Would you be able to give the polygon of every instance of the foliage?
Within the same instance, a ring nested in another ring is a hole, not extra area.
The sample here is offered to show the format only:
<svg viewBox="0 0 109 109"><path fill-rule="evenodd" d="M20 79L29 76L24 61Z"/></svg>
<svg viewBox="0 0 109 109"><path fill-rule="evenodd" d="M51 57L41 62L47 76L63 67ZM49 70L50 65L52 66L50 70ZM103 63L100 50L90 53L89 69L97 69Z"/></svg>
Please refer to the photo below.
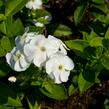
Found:
<svg viewBox="0 0 109 109"><path fill-rule="evenodd" d="M0 103L0 109L23 109L24 105L22 102L26 100L26 105L31 109L40 109L40 101L43 95L54 99L61 100L67 99L78 90L82 93L88 89L93 85L102 81L99 75L103 73L109 76L109 4L108 0L67 0L61 0L57 2L54 0L43 0L43 9L31 10L26 8L25 6L28 0L0 0L0 98L1 96ZM5 55L12 50L15 45L14 39L18 36L22 36L27 26L29 27L29 32L37 32L46 36L50 34L56 37L61 39L67 46L71 50L68 50L68 54L73 61L74 61L75 67L71 72L68 83L56 84L51 80L48 77L43 68L40 69L32 65L26 71L17 73L19 72L14 71L10 68L6 62ZM14 76L18 79L14 84L7 80L10 76ZM34 25L33 19L45 25L43 27L39 27ZM104 104L105 109L109 108L107 99ZM45 16L48 16L52 19L44 19ZM107 72L102 72L105 70ZM105 79L104 77L101 78Z"/></svg>

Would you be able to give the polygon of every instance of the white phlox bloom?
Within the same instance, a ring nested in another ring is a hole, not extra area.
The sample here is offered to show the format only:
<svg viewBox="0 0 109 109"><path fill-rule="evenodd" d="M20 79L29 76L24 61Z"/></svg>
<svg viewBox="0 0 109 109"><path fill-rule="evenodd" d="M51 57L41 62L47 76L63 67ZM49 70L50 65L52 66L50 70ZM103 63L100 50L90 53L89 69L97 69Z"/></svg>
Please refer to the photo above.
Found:
<svg viewBox="0 0 109 109"><path fill-rule="evenodd" d="M8 81L13 82L13 83L16 82L16 77L14 76L10 76L8 79Z"/></svg>
<svg viewBox="0 0 109 109"><path fill-rule="evenodd" d="M22 36L18 36L15 38L15 42L16 46L20 49L23 48L24 45L28 43L30 43L30 42L33 38L37 36L38 33L34 32L30 32L30 33L25 32Z"/></svg>
<svg viewBox="0 0 109 109"><path fill-rule="evenodd" d="M38 67L39 67L43 66L50 56L58 51L58 47L57 49L55 45L52 40L51 42L47 37L46 39L43 35L39 35L39 38L34 38L33 41L32 39L30 43L25 45L24 47L24 51L26 55L27 53L28 57L31 57L32 55L33 59L33 63Z"/></svg>
<svg viewBox="0 0 109 109"><path fill-rule="evenodd" d="M55 55L46 62L46 72L49 76L50 78L54 80L55 83L59 84L63 82L67 82L70 74L70 71L74 68L74 64L72 60L67 56L62 54L63 53L56 53Z"/></svg>
<svg viewBox="0 0 109 109"><path fill-rule="evenodd" d="M25 71L30 65L31 64L27 61L29 60L27 59L22 51L15 47L14 47L11 52L6 54L6 60L7 62L13 70L20 72L21 71Z"/></svg>
<svg viewBox="0 0 109 109"><path fill-rule="evenodd" d="M49 40L54 43L56 49L57 47L58 51L59 51L66 55L67 53L68 52L65 50L69 50L66 46L61 40L57 38L52 36L53 35L48 35L48 40Z"/></svg>
<svg viewBox="0 0 109 109"><path fill-rule="evenodd" d="M43 5L42 0L29 0L26 5L26 8L33 9L34 10L43 8L42 7L42 3Z"/></svg>

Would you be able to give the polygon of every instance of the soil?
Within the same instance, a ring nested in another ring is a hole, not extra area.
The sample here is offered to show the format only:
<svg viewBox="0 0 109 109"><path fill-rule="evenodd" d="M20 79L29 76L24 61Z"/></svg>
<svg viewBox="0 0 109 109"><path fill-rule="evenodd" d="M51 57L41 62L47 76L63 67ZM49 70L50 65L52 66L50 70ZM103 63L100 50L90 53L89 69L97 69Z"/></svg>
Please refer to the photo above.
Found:
<svg viewBox="0 0 109 109"><path fill-rule="evenodd" d="M43 98L41 104L41 109L104 109L103 104L104 104L104 100L109 97L109 80L106 80L104 81L100 84L96 84L89 89L85 92L81 94L80 95L79 91L74 94L71 96L70 96L68 100L62 101L55 100L48 98Z"/></svg>

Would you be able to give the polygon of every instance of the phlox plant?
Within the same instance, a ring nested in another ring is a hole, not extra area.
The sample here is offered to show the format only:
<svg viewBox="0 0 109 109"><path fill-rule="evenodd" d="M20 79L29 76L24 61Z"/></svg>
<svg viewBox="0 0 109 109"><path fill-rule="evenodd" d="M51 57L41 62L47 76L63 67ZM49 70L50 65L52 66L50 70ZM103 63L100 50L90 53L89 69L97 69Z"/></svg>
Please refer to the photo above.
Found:
<svg viewBox="0 0 109 109"><path fill-rule="evenodd" d="M30 109L41 109L41 101L43 97L48 97L55 100L67 100L71 96L77 91L81 94L86 91L95 84L99 84L107 78L104 77L109 76L109 14L109 6L108 1L102 0L76 0L72 1L68 0L61 0L57 2L54 0L0 0L0 98L0 109L22 109L26 108L26 105ZM109 106L104 103L105 109L109 109ZM107 98L105 102L109 102ZM26 104L22 103L25 102Z"/></svg>

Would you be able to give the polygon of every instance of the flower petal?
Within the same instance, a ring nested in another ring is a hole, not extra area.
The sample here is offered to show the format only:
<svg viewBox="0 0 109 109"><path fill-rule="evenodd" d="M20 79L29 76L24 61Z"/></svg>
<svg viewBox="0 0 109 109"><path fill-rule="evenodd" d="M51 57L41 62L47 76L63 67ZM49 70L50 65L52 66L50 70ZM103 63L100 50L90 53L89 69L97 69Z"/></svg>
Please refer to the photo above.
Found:
<svg viewBox="0 0 109 109"><path fill-rule="evenodd" d="M46 53L43 53L39 51L36 51L36 54L33 60L33 63L38 67L44 66L42 65L45 63L46 59L47 58Z"/></svg>
<svg viewBox="0 0 109 109"><path fill-rule="evenodd" d="M65 72L61 72L60 76L60 80L63 82L67 82L68 80L69 74L70 76L70 71L63 71Z"/></svg>
<svg viewBox="0 0 109 109"><path fill-rule="evenodd" d="M20 71L24 71L25 69L26 68L23 69L20 65L19 61L16 61L14 66L14 70L20 72Z"/></svg>
<svg viewBox="0 0 109 109"><path fill-rule="evenodd" d="M54 82L55 80L55 83L59 84L62 83L60 79L60 73L58 71L54 71L53 74L55 78Z"/></svg>
<svg viewBox="0 0 109 109"><path fill-rule="evenodd" d="M7 53L6 56L6 60L9 65L11 64L10 59L11 61L12 54L11 53Z"/></svg>
<svg viewBox="0 0 109 109"><path fill-rule="evenodd" d="M73 60L71 60L68 56L64 56L63 59L63 63L65 67L66 70L72 70L74 68L74 64Z"/></svg>
<svg viewBox="0 0 109 109"><path fill-rule="evenodd" d="M28 68L30 64L31 63L26 62L25 57L23 55L19 61L22 68Z"/></svg>
<svg viewBox="0 0 109 109"><path fill-rule="evenodd" d="M57 61L54 59L49 59L46 63L46 73L49 74L56 70Z"/></svg>
<svg viewBox="0 0 109 109"><path fill-rule="evenodd" d="M26 44L24 47L24 53L26 57L26 60L30 62L32 61L35 55L36 50L35 46L29 45L31 44Z"/></svg>

